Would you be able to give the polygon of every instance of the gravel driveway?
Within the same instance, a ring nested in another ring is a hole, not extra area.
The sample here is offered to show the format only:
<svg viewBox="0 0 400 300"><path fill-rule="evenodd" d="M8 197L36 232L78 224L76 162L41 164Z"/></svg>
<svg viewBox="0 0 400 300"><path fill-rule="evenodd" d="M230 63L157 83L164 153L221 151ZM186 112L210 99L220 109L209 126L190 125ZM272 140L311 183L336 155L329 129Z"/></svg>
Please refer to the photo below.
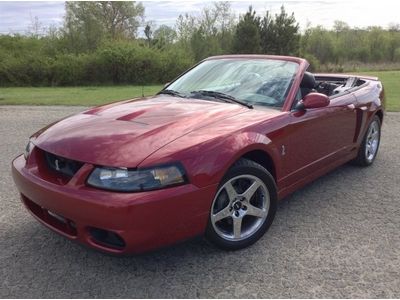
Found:
<svg viewBox="0 0 400 300"><path fill-rule="evenodd" d="M368 168L360 168L346 165L314 182L281 202L274 222L268 233L252 247L236 252L224 252L214 248L200 238L140 256L126 257L114 257L99 253L71 242L47 229L34 220L22 206L10 174L10 164L12 159L23 150L31 133L53 121L83 109L76 107L25 107L0 106L1 157L0 166L4 173L0 178L0 297L53 297L58 298L113 297L178 297L235 297L321 298L378 297L400 297L400 114L388 114L385 119L380 152L374 165Z"/></svg>

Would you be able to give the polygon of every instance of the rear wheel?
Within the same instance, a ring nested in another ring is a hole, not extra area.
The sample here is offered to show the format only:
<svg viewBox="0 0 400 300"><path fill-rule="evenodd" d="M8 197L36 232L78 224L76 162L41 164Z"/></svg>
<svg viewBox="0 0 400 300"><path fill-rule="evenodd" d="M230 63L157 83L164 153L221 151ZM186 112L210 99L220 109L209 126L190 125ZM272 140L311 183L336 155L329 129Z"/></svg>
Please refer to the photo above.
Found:
<svg viewBox="0 0 400 300"><path fill-rule="evenodd" d="M357 156L353 162L358 165L363 166L367 166L371 165L374 161L378 152L379 147L380 143L381 131L381 124L380 120L378 116L374 116L374 117L369 126L367 130Z"/></svg>
<svg viewBox="0 0 400 300"><path fill-rule="evenodd" d="M221 182L220 186L213 201L210 213L206 236L210 241L219 247L228 250L234 250L246 247L257 241L268 229L272 223L275 215L277 204L276 188L274 180L270 173L260 165L252 161L245 159L241 159L229 170Z"/></svg>

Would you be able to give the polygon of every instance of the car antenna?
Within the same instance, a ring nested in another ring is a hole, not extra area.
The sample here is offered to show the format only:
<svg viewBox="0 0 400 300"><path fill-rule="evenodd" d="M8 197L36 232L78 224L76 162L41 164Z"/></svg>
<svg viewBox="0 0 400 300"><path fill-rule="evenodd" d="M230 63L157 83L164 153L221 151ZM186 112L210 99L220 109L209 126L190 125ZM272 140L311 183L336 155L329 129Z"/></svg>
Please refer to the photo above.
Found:
<svg viewBox="0 0 400 300"><path fill-rule="evenodd" d="M144 85L142 85L142 97L144 97Z"/></svg>

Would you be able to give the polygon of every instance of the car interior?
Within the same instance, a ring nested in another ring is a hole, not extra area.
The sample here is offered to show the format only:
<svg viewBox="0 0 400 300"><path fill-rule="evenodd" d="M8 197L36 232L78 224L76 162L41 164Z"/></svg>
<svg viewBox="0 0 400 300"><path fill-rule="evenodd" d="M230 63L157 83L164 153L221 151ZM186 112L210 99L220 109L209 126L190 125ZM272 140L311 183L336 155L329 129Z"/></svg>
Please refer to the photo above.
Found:
<svg viewBox="0 0 400 300"><path fill-rule="evenodd" d="M301 94L302 98L303 98L308 94L312 92L318 92L314 89L317 85L315 78L313 74L309 72L305 72L305 73L301 82L300 87Z"/></svg>
<svg viewBox="0 0 400 300"><path fill-rule="evenodd" d="M316 76L309 72L305 72L304 76L300 85L301 97L304 98L308 94L312 92L316 92L324 94L330 97L336 96L349 90L353 88L361 86L367 82L357 77L345 77L323 76Z"/></svg>

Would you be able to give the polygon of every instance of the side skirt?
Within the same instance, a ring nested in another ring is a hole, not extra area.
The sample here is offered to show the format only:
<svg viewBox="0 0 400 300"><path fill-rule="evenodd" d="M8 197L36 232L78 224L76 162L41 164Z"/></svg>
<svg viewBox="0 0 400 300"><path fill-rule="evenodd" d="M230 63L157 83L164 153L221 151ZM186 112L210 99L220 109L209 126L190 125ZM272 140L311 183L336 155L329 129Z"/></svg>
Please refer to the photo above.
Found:
<svg viewBox="0 0 400 300"><path fill-rule="evenodd" d="M357 151L353 151L349 153L349 154L338 160L336 160L327 165L323 168L321 168L298 181L293 184L278 191L278 199L281 200L285 197L315 180L323 175L324 175L329 172L350 161L356 157L357 153Z"/></svg>

